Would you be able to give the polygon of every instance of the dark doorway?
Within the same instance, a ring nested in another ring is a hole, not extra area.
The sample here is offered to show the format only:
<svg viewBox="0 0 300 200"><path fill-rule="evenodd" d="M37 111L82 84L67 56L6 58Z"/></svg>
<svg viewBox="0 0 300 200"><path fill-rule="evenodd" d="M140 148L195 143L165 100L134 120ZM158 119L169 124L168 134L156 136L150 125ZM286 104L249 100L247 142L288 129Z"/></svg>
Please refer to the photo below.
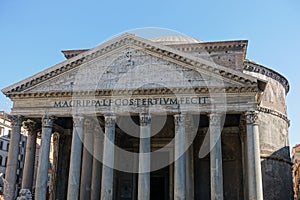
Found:
<svg viewBox="0 0 300 200"><path fill-rule="evenodd" d="M150 198L152 200L161 200L165 199L165 182L165 178L163 177L151 177L151 182L150 189L151 187Z"/></svg>
<svg viewBox="0 0 300 200"><path fill-rule="evenodd" d="M169 198L169 167L166 167L157 171L151 172L150 185L150 200L168 200Z"/></svg>

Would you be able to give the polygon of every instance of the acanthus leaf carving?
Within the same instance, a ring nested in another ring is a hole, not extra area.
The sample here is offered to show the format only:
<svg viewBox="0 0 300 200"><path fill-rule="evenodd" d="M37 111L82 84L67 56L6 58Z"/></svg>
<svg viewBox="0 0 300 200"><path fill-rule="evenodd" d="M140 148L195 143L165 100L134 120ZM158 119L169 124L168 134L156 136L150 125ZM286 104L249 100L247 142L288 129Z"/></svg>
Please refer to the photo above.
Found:
<svg viewBox="0 0 300 200"><path fill-rule="evenodd" d="M257 123L258 115L258 111L249 111L245 113L246 119L247 124L255 124Z"/></svg>

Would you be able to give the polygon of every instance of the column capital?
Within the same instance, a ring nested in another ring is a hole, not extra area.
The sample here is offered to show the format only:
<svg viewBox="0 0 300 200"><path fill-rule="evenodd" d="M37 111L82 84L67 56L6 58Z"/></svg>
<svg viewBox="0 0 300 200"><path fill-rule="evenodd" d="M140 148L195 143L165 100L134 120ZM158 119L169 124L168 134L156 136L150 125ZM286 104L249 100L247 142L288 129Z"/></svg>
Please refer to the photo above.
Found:
<svg viewBox="0 0 300 200"><path fill-rule="evenodd" d="M183 126L185 123L185 117L186 115L182 113L177 113L179 114L175 114L174 117L174 121L176 126Z"/></svg>
<svg viewBox="0 0 300 200"><path fill-rule="evenodd" d="M73 126L76 127L83 127L84 121L85 117L84 119L83 115L73 115Z"/></svg>
<svg viewBox="0 0 300 200"><path fill-rule="evenodd" d="M105 127L111 127L115 126L116 120L116 116L113 114L109 114L104 116L105 118Z"/></svg>
<svg viewBox="0 0 300 200"><path fill-rule="evenodd" d="M247 124L257 124L258 115L258 111L249 111L245 113L246 119Z"/></svg>
<svg viewBox="0 0 300 200"><path fill-rule="evenodd" d="M35 120L31 119L27 119L26 121L23 121L23 128L28 131L28 134L36 134L34 133L40 129L40 123Z"/></svg>
<svg viewBox="0 0 300 200"><path fill-rule="evenodd" d="M147 112L143 113L140 113L139 117L140 121L140 126L146 126L150 124L151 122L151 115Z"/></svg>
<svg viewBox="0 0 300 200"><path fill-rule="evenodd" d="M94 136L95 138L99 138L103 139L103 136L104 132L101 126L99 125L101 124L96 124L94 127Z"/></svg>
<svg viewBox="0 0 300 200"><path fill-rule="evenodd" d="M44 115L42 118L42 127L53 127L53 123L56 118L54 116L50 115Z"/></svg>
<svg viewBox="0 0 300 200"><path fill-rule="evenodd" d="M89 117L85 119L84 122L85 130L90 133L90 132L94 132L96 121L91 117Z"/></svg>
<svg viewBox="0 0 300 200"><path fill-rule="evenodd" d="M20 115L13 115L11 116L10 117L12 126L15 127L22 126L22 123L24 119L24 117Z"/></svg>
<svg viewBox="0 0 300 200"><path fill-rule="evenodd" d="M222 114L220 113L210 113L208 114L209 118L209 122L210 126L220 126Z"/></svg>

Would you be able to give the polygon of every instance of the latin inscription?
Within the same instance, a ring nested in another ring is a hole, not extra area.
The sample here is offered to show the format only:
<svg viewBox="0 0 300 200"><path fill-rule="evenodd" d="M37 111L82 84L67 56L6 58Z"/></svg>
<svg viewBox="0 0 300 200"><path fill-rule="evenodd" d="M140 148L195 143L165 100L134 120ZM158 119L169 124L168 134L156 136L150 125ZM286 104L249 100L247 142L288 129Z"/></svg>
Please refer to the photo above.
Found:
<svg viewBox="0 0 300 200"><path fill-rule="evenodd" d="M54 102L54 108L76 107L94 107L99 108L97 107L114 106L138 106L136 107L143 106L164 105L169 105L190 104L206 104L210 103L210 101L209 97L191 97L167 98L163 97L165 98L133 98L125 99L127 98L121 99L122 98L116 99L79 99L75 100L57 101Z"/></svg>

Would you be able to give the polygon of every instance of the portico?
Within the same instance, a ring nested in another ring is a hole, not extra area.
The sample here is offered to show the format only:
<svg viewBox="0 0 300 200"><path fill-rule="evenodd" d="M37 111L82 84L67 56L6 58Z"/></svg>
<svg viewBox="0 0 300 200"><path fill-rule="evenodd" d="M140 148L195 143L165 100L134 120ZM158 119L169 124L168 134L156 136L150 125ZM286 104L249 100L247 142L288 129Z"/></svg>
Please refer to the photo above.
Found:
<svg viewBox="0 0 300 200"><path fill-rule="evenodd" d="M256 122L260 100L265 87L265 82L237 71L220 66L203 59L183 54L168 47L164 47L130 34L126 34L96 48L74 57L22 82L5 89L4 93L15 102L12 112L15 116L8 162L10 166L5 178L13 185L16 170L13 166L15 162L14 151L19 141L20 128L22 119L29 119L34 122L41 122L41 148L35 188L29 183L32 179L33 153L31 149L27 149L23 182L22 187L35 193L35 199L43 200L47 198L50 140L52 133L56 132L65 138L59 142L59 155L57 167L66 171L55 184L56 193L51 195L56 199L76 199L129 200L172 199L181 200L198 198L219 200L226 199L263 199L263 193L259 144L259 130ZM7 187L6 199L12 199L15 188ZM32 146L36 138L34 134L27 144Z"/></svg>

